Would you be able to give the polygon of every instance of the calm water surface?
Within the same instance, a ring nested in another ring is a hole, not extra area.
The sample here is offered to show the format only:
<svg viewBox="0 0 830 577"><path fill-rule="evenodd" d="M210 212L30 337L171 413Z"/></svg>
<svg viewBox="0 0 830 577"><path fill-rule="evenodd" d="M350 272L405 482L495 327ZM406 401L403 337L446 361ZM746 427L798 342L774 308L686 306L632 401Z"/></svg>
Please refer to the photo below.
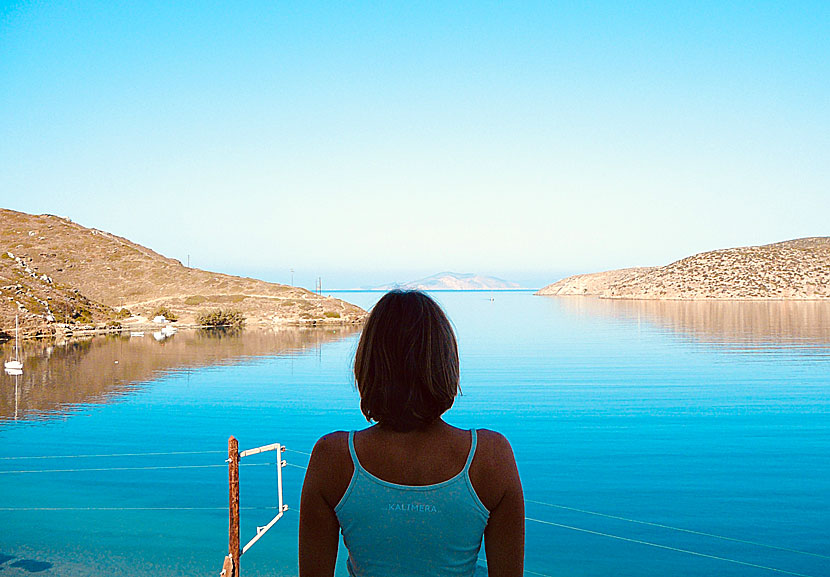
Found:
<svg viewBox="0 0 830 577"><path fill-rule="evenodd" d="M659 303L535 297L528 292L504 293L434 293L456 324L461 349L463 394L446 418L456 426L493 428L504 432L513 443L528 502L526 570L537 574L589 576L728 575L830 576L830 303ZM26 372L22 377L0 376L0 570L5 575L203 575L218 572L227 544L227 474L223 459L228 435L236 435L243 449L277 441L305 453L325 431L365 427L349 372L358 333L348 330L263 331L221 336L182 332L162 342L146 337L98 339L62 346L26 345ZM307 456L286 452L285 497L292 509L243 559L244 575L296 575L296 506ZM270 518L276 500L273 453L252 458L242 474L243 541ZM375 293L340 293L341 297L368 308L379 296ZM21 456L124 455L35 459Z"/></svg>

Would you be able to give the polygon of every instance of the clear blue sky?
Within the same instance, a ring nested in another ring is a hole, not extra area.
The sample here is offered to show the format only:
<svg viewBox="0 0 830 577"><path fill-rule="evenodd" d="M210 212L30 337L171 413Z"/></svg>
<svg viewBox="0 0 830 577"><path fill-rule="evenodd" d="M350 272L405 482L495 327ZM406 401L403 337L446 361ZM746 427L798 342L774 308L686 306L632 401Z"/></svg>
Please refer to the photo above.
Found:
<svg viewBox="0 0 830 577"><path fill-rule="evenodd" d="M404 280L444 270L486 273L540 286L568 272L664 263L704 250L830 233L830 2L490 3L139 2L132 5L108 2L21 2L0 4L0 206L35 213L53 213L127 237L196 266L287 282L293 266L297 282L311 287L319 274L329 288Z"/></svg>

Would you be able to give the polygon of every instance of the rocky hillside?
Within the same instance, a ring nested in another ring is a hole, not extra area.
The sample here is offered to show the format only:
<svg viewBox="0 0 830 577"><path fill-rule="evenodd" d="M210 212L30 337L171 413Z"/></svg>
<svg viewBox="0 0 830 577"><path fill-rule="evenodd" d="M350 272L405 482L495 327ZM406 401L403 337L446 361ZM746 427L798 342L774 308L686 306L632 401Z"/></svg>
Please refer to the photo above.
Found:
<svg viewBox="0 0 830 577"><path fill-rule="evenodd" d="M581 274L568 277L541 289L535 294L539 295L563 296L576 295L603 295L612 284L642 274L652 268L630 268L614 270L600 273Z"/></svg>
<svg viewBox="0 0 830 577"><path fill-rule="evenodd" d="M17 313L26 333L50 334L63 325L87 328L107 324L147 321L160 308L165 307L186 324L194 323L198 313L218 308L240 310L250 324L346 324L362 321L366 311L341 300L317 295L304 289L186 267L179 261L165 257L145 247L109 233L84 227L67 219L51 215L32 215L0 208L0 329L8 334Z"/></svg>
<svg viewBox="0 0 830 577"><path fill-rule="evenodd" d="M736 300L790 299L812 300L830 299L830 237L812 237L759 246L724 249L697 254L664 266L626 269L569 277L547 286L539 291L538 295L592 295L608 298L700 300L709 299Z"/></svg>

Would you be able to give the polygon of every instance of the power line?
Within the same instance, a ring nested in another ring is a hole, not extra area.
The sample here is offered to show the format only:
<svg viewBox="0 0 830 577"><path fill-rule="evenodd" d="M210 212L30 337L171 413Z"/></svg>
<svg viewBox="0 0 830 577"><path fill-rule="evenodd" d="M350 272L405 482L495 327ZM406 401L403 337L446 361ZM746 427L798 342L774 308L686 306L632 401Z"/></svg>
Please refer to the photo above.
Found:
<svg viewBox="0 0 830 577"><path fill-rule="evenodd" d="M306 452L292 449L286 448L285 451L299 454L304 455L310 457L311 455L311 453Z"/></svg>
<svg viewBox="0 0 830 577"><path fill-rule="evenodd" d="M1 460L47 459L64 458L96 458L119 457L152 456L177 455L208 454L226 454L226 451L218 450L207 450L203 451L182 451L160 452L128 453L96 454L68 455L25 456L8 456L0 457Z"/></svg>
<svg viewBox="0 0 830 577"><path fill-rule="evenodd" d="M8 512L15 511L48 511L52 512L71 511L209 511L211 510L224 511L228 510L227 506L221 507L151 507L146 507L0 507L0 511ZM278 506L250 507L241 507L241 510L277 510Z"/></svg>
<svg viewBox="0 0 830 577"><path fill-rule="evenodd" d="M550 507L603 517L622 521L650 526L703 536L761 547L822 558L830 559L827 555L767 544L753 541L735 538L694 530L634 519L566 506L526 499L527 502L543 505Z"/></svg>
<svg viewBox="0 0 830 577"><path fill-rule="evenodd" d="M225 468L228 466L224 464L205 464L203 465L185 465L163 466L122 467L87 468L71 469L24 470L0 471L0 474L18 474L41 473L58 473L81 472L121 471L152 470L180 469ZM275 463L247 463L239 466L275 466Z"/></svg>
<svg viewBox="0 0 830 577"><path fill-rule="evenodd" d="M533 518L525 517L527 521L543 524L614 539L653 547L687 554L751 567L799 577L812 577L804 574L733 559L698 552L625 537L552 522Z"/></svg>

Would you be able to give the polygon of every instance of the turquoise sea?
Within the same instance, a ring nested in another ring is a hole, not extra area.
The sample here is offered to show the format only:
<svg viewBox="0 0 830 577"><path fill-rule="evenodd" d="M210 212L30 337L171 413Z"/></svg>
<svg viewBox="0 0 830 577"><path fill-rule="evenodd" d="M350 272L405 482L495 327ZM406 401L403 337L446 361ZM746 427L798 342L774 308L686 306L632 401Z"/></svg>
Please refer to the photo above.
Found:
<svg viewBox="0 0 830 577"><path fill-rule="evenodd" d="M455 426L499 429L512 441L527 498L526 574L554 576L830 576L830 303L684 303L537 297L528 292L436 292L457 328L461 355L463 394L445 418ZM243 575L296 575L297 501L309 450L323 432L364 427L350 373L358 331L290 329L223 334L184 331L158 342L151 335L96 339L68 344L26 343L26 371L22 377L0 376L0 575L216 575L227 549L227 437L233 433L244 449L279 441L286 445L285 498L291 509L242 559ZM276 499L274 452L244 459L241 472L243 543L273 516ZM378 293L341 292L334 295L368 308L379 297Z"/></svg>

